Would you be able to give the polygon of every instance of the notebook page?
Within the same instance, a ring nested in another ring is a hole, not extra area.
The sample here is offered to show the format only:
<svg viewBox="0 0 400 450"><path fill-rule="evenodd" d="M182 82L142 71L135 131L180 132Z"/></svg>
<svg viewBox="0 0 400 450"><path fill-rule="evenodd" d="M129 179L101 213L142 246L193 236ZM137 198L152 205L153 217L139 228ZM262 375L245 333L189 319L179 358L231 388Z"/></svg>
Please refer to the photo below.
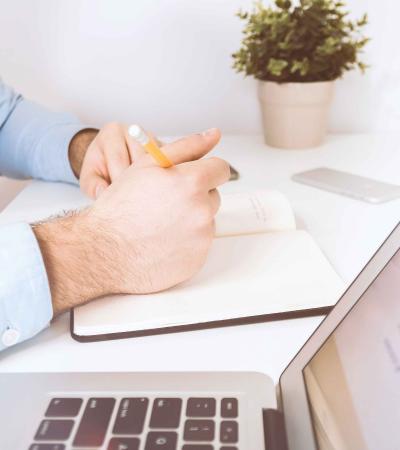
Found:
<svg viewBox="0 0 400 450"><path fill-rule="evenodd" d="M277 191L269 190L260 190L246 193L225 194L221 196L221 206L216 217L216 237L277 231L294 230L296 227L293 211L288 200L284 195Z"/></svg>
<svg viewBox="0 0 400 450"><path fill-rule="evenodd" d="M281 232L233 237L215 240L204 268L193 279L176 287L157 294L130 296L115 296L99 299L75 309L74 318L74 332L80 336L141 330L191 324L258 315L294 311L331 305L337 301L343 289L343 283L309 234L303 231Z"/></svg>

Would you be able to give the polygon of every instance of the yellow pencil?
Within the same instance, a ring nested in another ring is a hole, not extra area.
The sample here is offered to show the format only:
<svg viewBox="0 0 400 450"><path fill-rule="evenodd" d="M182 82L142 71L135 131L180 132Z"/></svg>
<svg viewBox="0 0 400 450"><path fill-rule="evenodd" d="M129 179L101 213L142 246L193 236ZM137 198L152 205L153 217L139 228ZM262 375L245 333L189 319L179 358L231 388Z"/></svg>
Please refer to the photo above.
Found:
<svg viewBox="0 0 400 450"><path fill-rule="evenodd" d="M128 130L129 135L136 139L155 160L159 165L160 167L167 168L173 166L173 164L161 150L155 141L150 137L146 133L140 126L135 124L130 126Z"/></svg>

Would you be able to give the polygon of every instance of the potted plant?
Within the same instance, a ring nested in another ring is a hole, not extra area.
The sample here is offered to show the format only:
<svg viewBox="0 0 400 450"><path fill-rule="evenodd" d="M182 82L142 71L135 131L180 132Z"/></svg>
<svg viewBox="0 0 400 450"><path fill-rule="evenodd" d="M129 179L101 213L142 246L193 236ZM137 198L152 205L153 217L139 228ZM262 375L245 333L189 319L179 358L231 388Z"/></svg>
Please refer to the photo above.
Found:
<svg viewBox="0 0 400 450"><path fill-rule="evenodd" d="M348 13L343 10L344 4L341 0L300 0L296 2L289 0L275 0L273 7L265 7L262 2L256 2L253 12L239 12L238 17L246 22L242 47L233 56L236 70L255 77L258 81L258 94L261 106L265 142L269 145L282 148L301 148L314 147L321 144L326 133L329 109L334 89L334 81L342 76L344 72L358 67L363 73L367 65L359 60L359 55L369 39L362 35L362 29L367 23L367 14L359 20L352 21L347 18Z"/></svg>

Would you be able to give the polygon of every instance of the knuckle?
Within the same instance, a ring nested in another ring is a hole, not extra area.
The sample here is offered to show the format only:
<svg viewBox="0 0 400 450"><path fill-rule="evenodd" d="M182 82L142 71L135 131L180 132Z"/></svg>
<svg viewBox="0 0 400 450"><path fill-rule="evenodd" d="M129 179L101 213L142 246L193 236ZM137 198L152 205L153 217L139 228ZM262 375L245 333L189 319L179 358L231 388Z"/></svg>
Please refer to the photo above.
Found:
<svg viewBox="0 0 400 450"><path fill-rule="evenodd" d="M231 169L229 163L227 161L223 160L225 176L227 180L230 179L231 175Z"/></svg>
<svg viewBox="0 0 400 450"><path fill-rule="evenodd" d="M223 160L220 158L215 156L211 156L207 159L209 159L209 161L217 165L218 164L220 164Z"/></svg>
<svg viewBox="0 0 400 450"><path fill-rule="evenodd" d="M168 192L169 196L175 200L179 204L189 205L188 204L189 199L186 180L184 176L177 171L173 175L164 169L160 168L152 168L152 170L157 172L157 177L159 188L163 192Z"/></svg>
<svg viewBox="0 0 400 450"><path fill-rule="evenodd" d="M204 189L205 179L205 175L201 172L200 171L196 171L189 175L187 180L189 187L189 192L192 194L197 194L203 191Z"/></svg>
<svg viewBox="0 0 400 450"><path fill-rule="evenodd" d="M110 132L119 131L120 129L120 124L118 122L114 121L110 122L108 122L104 127L104 129Z"/></svg>

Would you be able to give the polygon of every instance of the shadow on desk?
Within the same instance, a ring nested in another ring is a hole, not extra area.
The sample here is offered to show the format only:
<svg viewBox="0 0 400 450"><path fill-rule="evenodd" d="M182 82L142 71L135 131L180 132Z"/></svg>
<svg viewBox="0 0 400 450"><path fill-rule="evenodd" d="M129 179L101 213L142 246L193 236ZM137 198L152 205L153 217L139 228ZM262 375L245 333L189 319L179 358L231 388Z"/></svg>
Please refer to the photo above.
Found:
<svg viewBox="0 0 400 450"><path fill-rule="evenodd" d="M0 213L17 195L31 180L14 180L4 177L0 177Z"/></svg>

